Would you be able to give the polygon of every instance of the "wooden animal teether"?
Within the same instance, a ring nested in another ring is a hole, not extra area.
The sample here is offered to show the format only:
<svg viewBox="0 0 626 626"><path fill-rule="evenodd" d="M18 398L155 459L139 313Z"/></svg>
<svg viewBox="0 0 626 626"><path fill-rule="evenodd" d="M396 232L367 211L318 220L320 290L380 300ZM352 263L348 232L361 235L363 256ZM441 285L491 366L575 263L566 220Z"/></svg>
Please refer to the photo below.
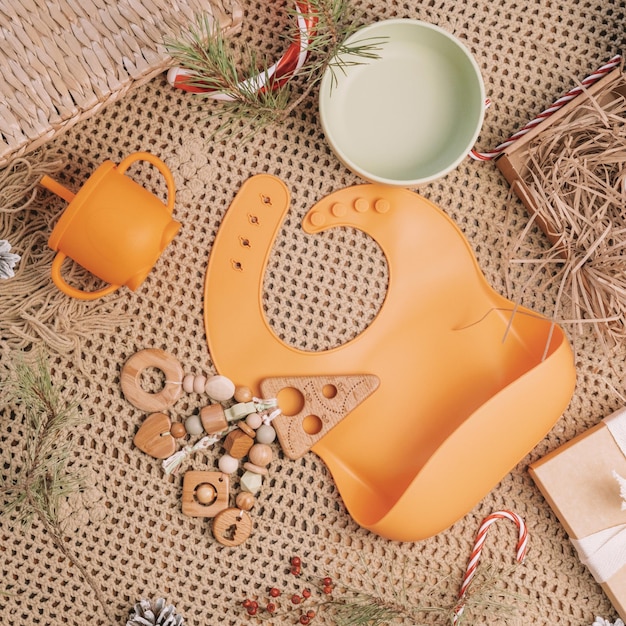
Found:
<svg viewBox="0 0 626 626"><path fill-rule="evenodd" d="M171 432L172 425L171 421L167 415L163 413L158 412L150 415L144 421L133 439L134 444L142 451L157 459L164 459L174 454L176 447L175 438Z"/></svg>
<svg viewBox="0 0 626 626"><path fill-rule="evenodd" d="M378 388L379 378L373 375L346 375L341 376L287 377L268 378L261 382L260 386L263 396L277 398L281 414L274 418L272 424L277 433L282 449L289 458L296 459L303 455L357 406Z"/></svg>
<svg viewBox="0 0 626 626"><path fill-rule="evenodd" d="M230 547L238 546L246 540L251 533L252 527L252 521L250 516L245 510L232 507L221 512L214 518L212 526L213 534L217 541L223 545Z"/></svg>

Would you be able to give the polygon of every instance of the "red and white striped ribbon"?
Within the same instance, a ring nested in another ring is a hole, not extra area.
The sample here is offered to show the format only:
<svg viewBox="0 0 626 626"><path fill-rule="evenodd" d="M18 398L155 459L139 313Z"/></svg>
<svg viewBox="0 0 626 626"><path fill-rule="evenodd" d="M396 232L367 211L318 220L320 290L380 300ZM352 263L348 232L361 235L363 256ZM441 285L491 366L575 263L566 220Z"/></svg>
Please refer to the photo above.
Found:
<svg viewBox="0 0 626 626"><path fill-rule="evenodd" d="M453 625L457 624L465 607L465 598L468 589L475 574L488 531L492 524L501 519L508 519L512 521L517 525L519 532L519 536L516 548L516 560L521 563L525 556L527 550L528 540L528 533L524 520L517 514L508 510L503 510L492 513L484 519L479 529L460 590L457 604L454 611L453 621Z"/></svg>
<svg viewBox="0 0 626 626"><path fill-rule="evenodd" d="M592 74L585 78L580 85L576 86L556 101L532 120L502 143L491 151L485 152L471 151L470 155L474 160L486 161L494 159L517 140L554 113L612 70L620 65L622 59L621 55L616 55Z"/></svg>
<svg viewBox="0 0 626 626"><path fill-rule="evenodd" d="M242 90L253 92L261 92L268 87L273 90L283 85L299 71L306 61L311 34L317 23L316 17L312 14L309 2L304 0L296 0L295 4L298 27L298 33L281 58L269 68L241 82L239 86ZM234 97L209 87L203 86L201 78L192 71L178 67L171 67L167 74L167 81L174 87L193 93L202 93L215 100L228 101L233 101Z"/></svg>

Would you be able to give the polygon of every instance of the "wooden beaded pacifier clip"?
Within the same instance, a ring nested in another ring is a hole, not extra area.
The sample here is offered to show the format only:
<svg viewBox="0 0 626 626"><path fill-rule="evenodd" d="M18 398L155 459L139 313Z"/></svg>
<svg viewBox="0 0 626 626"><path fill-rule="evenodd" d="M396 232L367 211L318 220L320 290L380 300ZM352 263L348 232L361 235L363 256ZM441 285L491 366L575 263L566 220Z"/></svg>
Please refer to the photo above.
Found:
<svg viewBox="0 0 626 626"><path fill-rule="evenodd" d="M274 453L270 445L277 437L271 422L279 412L276 399L265 400L254 398L249 388L237 387L228 377L184 374L183 368L174 356L158 349L146 349L136 353L124 365L121 376L121 386L125 398L137 408L150 412L133 439L134 444L145 453L162 460L166 474L175 472L182 460L194 451L208 448L222 438L225 452L218 461L219 471L187 471L183 478L182 511L189 516L213 518L213 533L217 541L226 546L235 546L244 542L251 533L252 523L249 512L254 506ZM164 411L173 406L183 391L190 393L206 393L213 402L181 422L172 422ZM141 375L148 368L160 369L165 375L163 389L153 394L141 388ZM236 507L229 507L230 475L238 471L241 461L245 470L239 481L241 490L236 499ZM207 433L197 443L176 452L176 440L188 435L198 436Z"/></svg>
<svg viewBox="0 0 626 626"><path fill-rule="evenodd" d="M296 459L304 454L378 387L378 377L370 375L306 376L266 378L261 382L261 390L269 399L256 398L248 387L237 386L229 378L219 375L210 376L187 374L174 356L158 349L144 349L131 356L122 368L121 385L125 398L136 407L149 413L132 441L143 452L163 461L164 472L173 473L187 456L198 450L206 449L221 439L225 452L218 460L219 471L187 471L183 477L182 512L189 516L213 518L212 528L216 541L226 546L238 546L251 535L252 523L249 512L254 506L273 458L272 444L277 437L287 458ZM192 393L206 393L212 402L181 422L174 422L163 412L175 404L183 392ZM141 374L148 368L160 369L165 375L165 383L160 391L151 394L141 387ZM240 492L235 499L235 508L229 505L230 478L239 468L242 463L244 472L239 479ZM202 436L195 444L176 451L176 440L187 436Z"/></svg>

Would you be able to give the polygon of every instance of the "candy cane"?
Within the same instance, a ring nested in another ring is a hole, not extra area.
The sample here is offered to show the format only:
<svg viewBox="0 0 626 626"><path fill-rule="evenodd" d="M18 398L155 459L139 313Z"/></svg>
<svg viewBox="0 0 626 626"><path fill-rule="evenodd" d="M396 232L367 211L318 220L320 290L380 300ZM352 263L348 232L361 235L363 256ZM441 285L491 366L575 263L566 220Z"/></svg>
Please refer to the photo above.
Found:
<svg viewBox="0 0 626 626"><path fill-rule="evenodd" d="M561 108L570 101L583 92L585 88L589 87L616 67L620 65L622 59L621 55L616 55L603 65L595 72L584 79L580 85L575 87L565 94L518 131L512 135L505 141L489 152L480 152L473 150L469 153L474 160L486 161L494 159L517 140L543 121Z"/></svg>
<svg viewBox="0 0 626 626"><path fill-rule="evenodd" d="M521 563L525 556L527 550L528 538L528 534L526 526L522 518L512 511L504 510L495 512L484 519L479 529L460 590L458 598L458 602L454 610L453 623L456 626L465 608L465 596L476 571L478 563L487 533L492 524L501 519L508 519L514 522L517 526L519 530L519 536L516 548L516 560Z"/></svg>
<svg viewBox="0 0 626 626"><path fill-rule="evenodd" d="M256 92L261 92L268 87L273 90L281 86L296 74L304 64L308 55L308 48L311 37L311 33L317 22L317 18L312 15L309 3L303 0L297 0L295 4L298 27L298 33L296 37L279 60L266 70L239 83L238 88L243 91ZM191 92L207 94L212 99L224 101L233 101L234 97L229 94L222 93L212 88L202 86L201 79L195 72L179 67L171 67L167 74L167 79L171 86Z"/></svg>

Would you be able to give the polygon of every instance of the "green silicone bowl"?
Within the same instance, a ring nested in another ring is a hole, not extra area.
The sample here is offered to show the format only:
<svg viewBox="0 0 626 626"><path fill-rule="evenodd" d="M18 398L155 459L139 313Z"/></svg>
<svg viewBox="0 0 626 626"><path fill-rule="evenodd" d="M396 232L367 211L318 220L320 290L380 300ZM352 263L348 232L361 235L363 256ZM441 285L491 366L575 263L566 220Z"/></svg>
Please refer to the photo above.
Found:
<svg viewBox="0 0 626 626"><path fill-rule="evenodd" d="M360 43L376 43L378 58L371 60L348 54L339 57L344 66L327 69L321 81L319 101L320 120L328 143L339 159L352 171L366 180L395 186L412 187L440 178L456 167L470 152L480 132L484 115L485 90L478 65L468 50L454 37L439 27L413 19L392 19L374 23L358 30L345 41L346 45Z"/></svg>

